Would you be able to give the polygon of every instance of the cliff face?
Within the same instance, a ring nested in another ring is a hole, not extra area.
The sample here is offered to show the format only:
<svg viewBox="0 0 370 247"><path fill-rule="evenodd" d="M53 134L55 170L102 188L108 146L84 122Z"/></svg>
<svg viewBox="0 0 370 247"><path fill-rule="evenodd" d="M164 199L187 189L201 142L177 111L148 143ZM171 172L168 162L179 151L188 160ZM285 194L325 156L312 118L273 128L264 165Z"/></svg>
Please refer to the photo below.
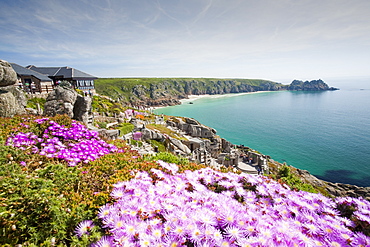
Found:
<svg viewBox="0 0 370 247"><path fill-rule="evenodd" d="M336 88L330 87L323 81L320 78L319 80L305 81L304 82L300 80L294 80L287 88L287 90L296 91L318 91L333 90L337 90Z"/></svg>
<svg viewBox="0 0 370 247"><path fill-rule="evenodd" d="M95 81L95 86L97 93L108 96L115 100L131 105L162 106L176 105L180 103L180 99L188 98L188 95L200 95L207 94L211 95L220 94L239 93L261 91L276 91L281 90L304 91L313 91L336 90L336 88L329 87L325 82L321 80L305 81L295 80L289 85L285 85L267 80L249 79L223 79L201 78L191 78L187 79L181 78L102 78Z"/></svg>
<svg viewBox="0 0 370 247"><path fill-rule="evenodd" d="M236 79L211 79L203 78L199 79L163 78L127 78L125 79L100 79L96 81L95 86L98 93L110 96L113 99L133 105L163 106L180 104L180 99L187 98L188 95L194 95L211 94L209 95L220 94L237 93L261 91L275 91L284 89L284 85L275 82L264 80Z"/></svg>

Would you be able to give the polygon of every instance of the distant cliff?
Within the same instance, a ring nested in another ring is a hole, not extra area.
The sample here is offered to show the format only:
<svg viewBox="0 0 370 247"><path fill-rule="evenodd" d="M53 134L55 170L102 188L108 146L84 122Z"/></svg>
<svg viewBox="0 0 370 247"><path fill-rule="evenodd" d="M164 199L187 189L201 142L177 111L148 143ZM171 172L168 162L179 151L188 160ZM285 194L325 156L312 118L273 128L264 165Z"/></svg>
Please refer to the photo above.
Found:
<svg viewBox="0 0 370 247"><path fill-rule="evenodd" d="M325 82L320 79L318 80L306 81L296 80L292 81L292 82L287 88L287 90L296 91L317 91L334 90L338 90L337 88L329 87Z"/></svg>
<svg viewBox="0 0 370 247"><path fill-rule="evenodd" d="M166 106L180 104L180 99L186 98L190 95L202 95L207 94L211 95L220 94L238 93L262 91L277 91L281 90L310 91L337 90L334 88L330 88L326 83L321 80L305 81L294 80L290 85L285 85L272 81L256 79L223 79L201 78L101 78L95 81L95 87L98 94L109 96L111 98L127 105Z"/></svg>
<svg viewBox="0 0 370 247"><path fill-rule="evenodd" d="M179 100L186 98L190 95L194 95L211 94L209 95L220 94L237 93L261 91L275 91L285 89L285 85L267 80L249 79L222 79L200 78L102 78L95 81L95 86L97 93L108 96L118 101L134 105L163 106L180 104Z"/></svg>

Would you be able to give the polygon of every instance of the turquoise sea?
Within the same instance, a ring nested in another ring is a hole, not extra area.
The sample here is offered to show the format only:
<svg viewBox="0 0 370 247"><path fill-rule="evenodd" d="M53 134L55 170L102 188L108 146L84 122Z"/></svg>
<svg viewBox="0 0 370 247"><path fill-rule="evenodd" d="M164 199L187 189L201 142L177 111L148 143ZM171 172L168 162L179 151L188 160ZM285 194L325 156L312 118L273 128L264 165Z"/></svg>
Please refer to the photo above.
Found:
<svg viewBox="0 0 370 247"><path fill-rule="evenodd" d="M289 91L271 92L265 92L237 95L227 95L220 97L209 97L197 99L190 104L186 101L181 105L157 109L154 113L195 118L203 124L215 128L220 136L235 144L242 144L270 156L275 160L302 169L307 170L312 174L326 181L354 184L360 186L370 186L370 80L363 80L359 81L332 81L329 86L340 87L339 91L307 92L293 92Z"/></svg>

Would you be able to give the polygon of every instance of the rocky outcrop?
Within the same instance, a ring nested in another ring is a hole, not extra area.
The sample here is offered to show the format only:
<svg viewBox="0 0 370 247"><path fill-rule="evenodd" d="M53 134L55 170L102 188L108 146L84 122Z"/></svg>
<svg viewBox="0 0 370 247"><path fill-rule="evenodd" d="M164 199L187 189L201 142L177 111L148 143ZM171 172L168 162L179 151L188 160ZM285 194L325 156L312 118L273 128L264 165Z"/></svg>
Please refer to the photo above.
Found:
<svg viewBox="0 0 370 247"><path fill-rule="evenodd" d="M3 117L12 117L15 115L21 115L26 113L25 108L19 105L17 100L16 98L11 92L2 90L0 88L0 116Z"/></svg>
<svg viewBox="0 0 370 247"><path fill-rule="evenodd" d="M168 137L167 141L170 148L176 152L181 155L186 155L191 153L191 151L184 143L179 140L174 138Z"/></svg>
<svg viewBox="0 0 370 247"><path fill-rule="evenodd" d="M87 96L85 97L79 94L71 88L67 86L57 86L54 91L49 94L46 100L44 107L44 115L49 116L61 115L65 114L72 118L85 123L87 125L92 117L92 111L91 113L92 108L91 103L92 102L91 98Z"/></svg>
<svg viewBox="0 0 370 247"><path fill-rule="evenodd" d="M188 154L192 153L199 157L193 160L200 163L202 159L205 163L205 157L210 157L217 158L220 153L225 152L230 152L233 146L233 144L222 138L216 135L216 130L207 126L201 124L197 121L195 119L183 117L174 117L167 120L166 123L170 128L178 131L183 134L183 138L181 140L177 140L173 142L184 154ZM184 145L186 147L180 148L180 144Z"/></svg>
<svg viewBox="0 0 370 247"><path fill-rule="evenodd" d="M160 132L146 128L141 131L142 133L142 139L145 140L154 140L162 142L166 139L165 138Z"/></svg>
<svg viewBox="0 0 370 247"><path fill-rule="evenodd" d="M26 98L23 92L13 85L17 82L17 75L16 73L9 63L3 60L0 60L0 117L12 117L15 115L27 114L25 109L26 105Z"/></svg>
<svg viewBox="0 0 370 247"><path fill-rule="evenodd" d="M334 183L321 180L311 174L307 171L305 170L301 170L296 168L298 174L302 179L304 181L315 186L321 187L326 189L327 192L331 195L335 197L347 197L345 196L354 197L362 197L365 199L370 201L370 187L361 187L354 185L339 183Z"/></svg>
<svg viewBox="0 0 370 247"><path fill-rule="evenodd" d="M311 174L307 170L303 170L290 166L291 170L292 171L301 178L302 181L308 184L310 184L317 188L319 187L323 189L330 195L334 197L347 197L345 196L353 197L357 197L355 198L361 197L369 201L370 201L370 187L362 187L354 185L339 183L334 183L325 181L318 178ZM271 160L269 161L275 165L273 166L277 169L284 165L275 161ZM273 170L270 166L270 170Z"/></svg>
<svg viewBox="0 0 370 247"><path fill-rule="evenodd" d="M18 106L15 106L20 108L23 113L24 111L24 109L27 105L27 101L26 94L20 89L16 86L14 85L10 85L12 86L1 87L2 90L7 91L11 93L12 93L15 98L17 102Z"/></svg>
<svg viewBox="0 0 370 247"><path fill-rule="evenodd" d="M191 137L208 138L214 138L216 135L216 130L207 126L203 125L202 125L197 121L193 119L189 118L174 118L175 121L171 120L168 120L167 123L169 126L174 127L183 131L188 135L193 136Z"/></svg>
<svg viewBox="0 0 370 247"><path fill-rule="evenodd" d="M335 183L327 182L326 188L329 193L334 196L347 197L345 196L352 197L357 197L355 198L361 197L369 201L370 201L370 187L361 187L354 185L338 183Z"/></svg>
<svg viewBox="0 0 370 247"><path fill-rule="evenodd" d="M170 98L164 98L153 100L149 99L145 101L140 101L142 102L138 104L141 105L146 105L150 107L151 106L161 107L166 106L172 106L181 104L181 101L180 103L179 99L168 97Z"/></svg>
<svg viewBox="0 0 370 247"><path fill-rule="evenodd" d="M76 102L78 94L73 90L59 86L57 86L54 91L49 94L46 100L46 102L44 106L44 115L49 116L61 115L65 114L72 118L74 117L74 111L73 113L74 103Z"/></svg>
<svg viewBox="0 0 370 247"><path fill-rule="evenodd" d="M92 116L92 98L90 97L84 97L80 95L78 95L76 100L74 104L73 113L73 117L77 120L81 121L88 124Z"/></svg>
<svg viewBox="0 0 370 247"><path fill-rule="evenodd" d="M119 138L119 134L120 134L118 129L109 130L107 129L100 129L96 130L99 134L102 137L110 140L114 140Z"/></svg>
<svg viewBox="0 0 370 247"><path fill-rule="evenodd" d="M319 91L334 90L338 90L337 88L329 87L325 82L320 79L318 80L306 81L296 80L292 81L292 82L287 88L288 90L297 91Z"/></svg>
<svg viewBox="0 0 370 247"><path fill-rule="evenodd" d="M13 68L12 67L7 61L1 60L0 61L0 87L8 86L10 85L14 85L17 81L17 75Z"/></svg>

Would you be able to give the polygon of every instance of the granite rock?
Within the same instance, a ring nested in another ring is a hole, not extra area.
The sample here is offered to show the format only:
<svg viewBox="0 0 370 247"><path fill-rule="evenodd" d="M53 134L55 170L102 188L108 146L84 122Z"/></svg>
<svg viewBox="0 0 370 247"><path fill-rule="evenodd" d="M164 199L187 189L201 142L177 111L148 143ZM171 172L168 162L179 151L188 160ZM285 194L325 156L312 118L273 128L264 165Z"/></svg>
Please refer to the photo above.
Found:
<svg viewBox="0 0 370 247"><path fill-rule="evenodd" d="M8 86L10 85L14 85L17 81L17 75L13 68L12 67L7 61L1 60L0 61L0 87Z"/></svg>
<svg viewBox="0 0 370 247"><path fill-rule="evenodd" d="M90 120L89 119L92 115L92 99L89 97L84 97L80 95L78 95L74 105L73 112L73 118L74 118L79 121L86 123Z"/></svg>
<svg viewBox="0 0 370 247"><path fill-rule="evenodd" d="M49 94L46 100L44 107L44 115L47 116L63 115L63 114L67 115L72 118L85 123L88 124L89 119L92 118L92 107L91 105L92 101L90 97L84 97L80 95L75 91L71 88L59 86L57 86L54 91Z"/></svg>
<svg viewBox="0 0 370 247"><path fill-rule="evenodd" d="M22 106L20 106L16 98L11 92L2 90L0 88L0 116L3 117L12 117L15 115L21 115L26 113L25 108Z"/></svg>

